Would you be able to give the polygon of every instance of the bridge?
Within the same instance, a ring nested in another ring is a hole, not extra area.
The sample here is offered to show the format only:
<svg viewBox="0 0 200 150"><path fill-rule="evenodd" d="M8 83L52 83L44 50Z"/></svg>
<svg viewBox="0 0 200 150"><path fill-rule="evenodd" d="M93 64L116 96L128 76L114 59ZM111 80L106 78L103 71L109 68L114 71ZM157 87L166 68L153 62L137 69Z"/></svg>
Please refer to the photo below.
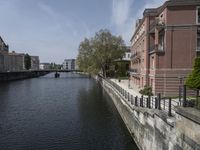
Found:
<svg viewBox="0 0 200 150"><path fill-rule="evenodd" d="M63 70L55 69L53 70L30 70L16 71L8 72L10 71L6 72L0 72L0 81L8 81L17 80L29 78L34 78L46 75L47 74L55 72L57 74L59 72L83 72L79 70Z"/></svg>

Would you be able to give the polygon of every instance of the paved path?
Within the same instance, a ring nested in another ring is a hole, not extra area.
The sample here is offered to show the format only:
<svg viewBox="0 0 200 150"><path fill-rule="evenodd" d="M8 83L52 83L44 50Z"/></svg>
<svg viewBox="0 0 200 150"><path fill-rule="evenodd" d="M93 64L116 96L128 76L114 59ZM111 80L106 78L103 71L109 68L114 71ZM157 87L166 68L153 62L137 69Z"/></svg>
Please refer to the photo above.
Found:
<svg viewBox="0 0 200 150"><path fill-rule="evenodd" d="M127 80L121 80L121 82L118 81L118 79L109 79L114 82L128 92L135 97L137 97L135 96L141 97L141 94L139 93L139 89L136 87L132 85L131 86L130 88L129 85L129 81Z"/></svg>

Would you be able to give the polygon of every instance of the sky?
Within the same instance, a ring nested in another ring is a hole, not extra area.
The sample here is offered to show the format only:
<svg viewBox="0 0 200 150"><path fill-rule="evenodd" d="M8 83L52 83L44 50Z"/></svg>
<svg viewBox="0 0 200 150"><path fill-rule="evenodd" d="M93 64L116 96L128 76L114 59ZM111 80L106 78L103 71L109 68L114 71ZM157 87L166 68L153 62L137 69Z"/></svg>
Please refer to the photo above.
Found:
<svg viewBox="0 0 200 150"><path fill-rule="evenodd" d="M78 48L80 43L85 37L89 38L93 36L101 29L109 29L113 35L120 35L128 46L130 43L130 39L134 31L135 24L136 20L142 17L142 14L145 8L152 8L157 7L164 3L167 0L0 0L0 35L9 46L11 51L15 51L21 53L28 53L31 55L39 56L41 62L51 62L62 63L64 59L76 58L78 54Z"/></svg>

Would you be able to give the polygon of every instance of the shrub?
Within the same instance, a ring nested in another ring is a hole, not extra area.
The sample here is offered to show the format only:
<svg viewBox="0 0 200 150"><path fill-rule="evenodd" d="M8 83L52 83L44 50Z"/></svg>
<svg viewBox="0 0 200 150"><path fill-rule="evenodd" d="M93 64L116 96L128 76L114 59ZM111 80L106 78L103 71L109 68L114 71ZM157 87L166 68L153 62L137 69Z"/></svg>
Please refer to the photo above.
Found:
<svg viewBox="0 0 200 150"><path fill-rule="evenodd" d="M153 95L152 90L152 88L146 85L145 85L143 89L138 92L143 95L148 95L152 96Z"/></svg>

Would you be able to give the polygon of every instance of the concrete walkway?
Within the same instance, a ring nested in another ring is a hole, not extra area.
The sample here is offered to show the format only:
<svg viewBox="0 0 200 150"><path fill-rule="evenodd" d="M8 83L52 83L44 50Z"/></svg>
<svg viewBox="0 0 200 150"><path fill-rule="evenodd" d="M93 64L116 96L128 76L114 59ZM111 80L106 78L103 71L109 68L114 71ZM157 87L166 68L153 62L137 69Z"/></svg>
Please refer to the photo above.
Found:
<svg viewBox="0 0 200 150"><path fill-rule="evenodd" d="M118 79L109 79L114 82L128 92L135 97L137 97L135 96L141 97L141 93L140 95L139 90L137 87L133 86L134 85L129 86L129 80L121 80L119 83Z"/></svg>

